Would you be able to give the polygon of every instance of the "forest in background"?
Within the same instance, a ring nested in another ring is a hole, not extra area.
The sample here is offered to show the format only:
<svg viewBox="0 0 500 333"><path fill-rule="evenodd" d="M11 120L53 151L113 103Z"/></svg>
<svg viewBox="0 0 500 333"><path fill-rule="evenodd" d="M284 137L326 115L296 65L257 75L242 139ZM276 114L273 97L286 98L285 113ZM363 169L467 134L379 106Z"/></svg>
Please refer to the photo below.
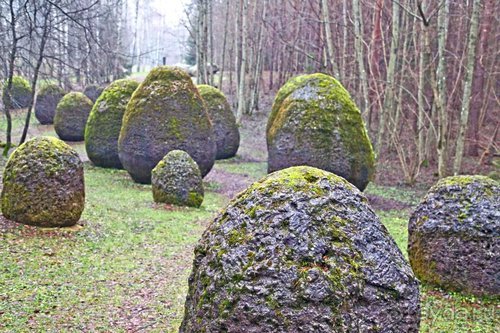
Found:
<svg viewBox="0 0 500 333"><path fill-rule="evenodd" d="M262 102L266 96L272 97L277 89L292 76L303 73L322 72L337 77L354 97L364 117L380 163L386 160L398 162L406 183L414 183L424 168L434 170L439 177L464 172L464 162L472 161L472 171L498 157L499 114L498 21L499 3L493 0L449 1L379 0L371 1L349 0L258 0L192 0L186 7L185 25L190 32L186 42L185 60L197 65L197 78L200 83L207 82L219 87L232 99L238 122L258 111L267 112L268 105ZM149 0L93 0L69 1L0 0L0 79L8 91L14 74L25 76L37 88L40 81L56 81L66 89L77 89L90 83L105 83L166 61L168 51L167 36L175 33L165 28L162 17ZM3 97L4 112L9 124L9 99ZM213 66L220 67L218 75L208 75ZM8 125L6 139L10 142Z"/></svg>

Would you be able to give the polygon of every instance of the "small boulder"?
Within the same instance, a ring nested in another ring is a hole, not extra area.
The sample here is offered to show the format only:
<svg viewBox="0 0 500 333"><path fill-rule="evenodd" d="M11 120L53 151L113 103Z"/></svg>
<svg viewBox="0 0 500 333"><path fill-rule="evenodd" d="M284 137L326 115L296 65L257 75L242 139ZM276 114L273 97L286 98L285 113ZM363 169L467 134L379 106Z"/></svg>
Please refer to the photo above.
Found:
<svg viewBox="0 0 500 333"><path fill-rule="evenodd" d="M11 109L18 109L27 108L31 101L32 90L29 82L24 78L20 76L13 76L12 80L11 97ZM7 81L5 81L3 85L3 100L5 104L7 90Z"/></svg>
<svg viewBox="0 0 500 333"><path fill-rule="evenodd" d="M79 220L84 208L85 199L84 176L83 165L76 151L59 139L51 137L37 137L26 142L17 148L10 157L6 165L3 175L3 186L1 196L1 206L3 215L7 218L20 223L42 227L62 227L74 225Z"/></svg>
<svg viewBox="0 0 500 333"><path fill-rule="evenodd" d="M238 127L236 123L236 119L226 98L222 92L216 88L208 85L198 85L198 89L202 98L203 98L207 105L207 111L213 125L215 135L217 148L216 159L223 159L230 158L235 156L239 147L240 141L240 136Z"/></svg>
<svg viewBox="0 0 500 333"><path fill-rule="evenodd" d="M141 183L151 183L151 171L168 152L176 149L186 151L197 163L203 177L210 171L215 161L216 145L212 124L207 113L205 104L196 87L187 73L175 67L163 66L152 69L134 93L127 106L124 116L118 143L119 156L123 166L135 181Z"/></svg>
<svg viewBox="0 0 500 333"><path fill-rule="evenodd" d="M43 125L49 124L53 124L56 108L59 102L65 94L65 91L56 84L48 84L43 86L40 90L37 95L35 107L35 116L39 122Z"/></svg>
<svg viewBox="0 0 500 333"><path fill-rule="evenodd" d="M333 77L324 74L301 75L288 81L277 93L267 125L268 167L268 171L271 172L292 166L304 165L316 167L336 174L346 179L359 189L364 190L374 174L375 168L374 152L359 110L345 88Z"/></svg>
<svg viewBox="0 0 500 333"><path fill-rule="evenodd" d="M62 140L69 141L83 141L86 123L93 105L93 102L83 94L79 92L70 92L61 99L57 106L54 118L54 128L57 134Z"/></svg>
<svg viewBox="0 0 500 333"><path fill-rule="evenodd" d="M196 207L200 207L204 198L204 192L201 174L198 166L194 160L185 152L180 150L173 150L166 155L157 165L152 171L152 188L154 201L158 203L163 203L172 204L180 206Z"/></svg>
<svg viewBox="0 0 500 333"><path fill-rule="evenodd" d="M232 201L207 228L195 250L195 257L185 307L185 315L180 329L180 333L209 332L407 332L418 332L420 315L418 282L398 247L369 205L362 193L342 178L320 169L303 166L289 168L273 173L251 186Z"/></svg>
<svg viewBox="0 0 500 333"><path fill-rule="evenodd" d="M93 103L95 103L105 88L106 87L95 84L91 84L87 86L86 86L83 92L83 94L89 98Z"/></svg>
<svg viewBox="0 0 500 333"><path fill-rule="evenodd" d="M447 290L461 291L477 295L500 295L500 264L498 258L500 251L500 184L496 181L484 176L456 176L443 179L432 187L413 213L409 222L409 240L408 249L410 262L416 275L421 281L441 287Z"/></svg>
<svg viewBox="0 0 500 333"><path fill-rule="evenodd" d="M118 153L118 140L124 112L129 101L133 93L137 88L139 84L136 80L122 79L113 82L105 89L95 103L88 118L85 130L85 145L88 157L94 165L102 167L115 168L122 168Z"/></svg>

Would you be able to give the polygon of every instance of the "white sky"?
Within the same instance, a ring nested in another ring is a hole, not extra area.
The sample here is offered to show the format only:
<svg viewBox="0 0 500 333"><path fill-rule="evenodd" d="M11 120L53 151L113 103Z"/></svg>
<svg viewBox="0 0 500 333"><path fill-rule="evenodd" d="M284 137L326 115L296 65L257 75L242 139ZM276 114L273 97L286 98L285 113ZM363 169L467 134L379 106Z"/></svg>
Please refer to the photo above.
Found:
<svg viewBox="0 0 500 333"><path fill-rule="evenodd" d="M188 3L188 0L154 0L153 5L158 11L165 16L166 23L170 26L176 26L181 20L185 18L184 9L185 4Z"/></svg>

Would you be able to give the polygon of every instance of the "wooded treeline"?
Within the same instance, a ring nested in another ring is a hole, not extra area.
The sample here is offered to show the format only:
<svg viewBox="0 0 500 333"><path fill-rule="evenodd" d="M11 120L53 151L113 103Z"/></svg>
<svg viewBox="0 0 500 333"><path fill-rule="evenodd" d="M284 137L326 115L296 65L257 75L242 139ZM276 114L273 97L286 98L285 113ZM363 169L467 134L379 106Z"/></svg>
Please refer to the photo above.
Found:
<svg viewBox="0 0 500 333"><path fill-rule="evenodd" d="M259 93L273 92L291 77L300 73L321 72L332 74L352 93L364 116L379 158L398 157L407 183L413 183L424 165L435 165L440 177L461 171L464 156L472 156L480 163L498 152L498 137L500 101L498 94L499 78L498 58L499 54L499 23L496 13L500 12L500 3L493 0L443 1L385 0L364 1L360 0L193 0L189 8L191 43L195 54L187 55L198 60L198 80L218 85L236 101L238 119L259 109ZM209 64L217 64L225 78L216 82L208 74Z"/></svg>

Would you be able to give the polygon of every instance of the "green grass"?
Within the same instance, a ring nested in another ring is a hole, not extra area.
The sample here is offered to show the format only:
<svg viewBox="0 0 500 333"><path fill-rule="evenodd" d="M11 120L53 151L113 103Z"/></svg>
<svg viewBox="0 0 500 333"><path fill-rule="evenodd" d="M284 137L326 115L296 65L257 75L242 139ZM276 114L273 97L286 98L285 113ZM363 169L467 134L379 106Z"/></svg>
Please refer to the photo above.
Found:
<svg viewBox="0 0 500 333"><path fill-rule="evenodd" d="M250 177L251 179L258 180L263 177L267 174L267 162L239 162L237 157L230 159L217 161L215 168L222 170L229 173L246 176Z"/></svg>
<svg viewBox="0 0 500 333"><path fill-rule="evenodd" d="M153 206L150 186L137 185L132 183L126 172L101 169L86 165L86 208L82 217L85 226L79 230L39 230L21 225L0 234L0 253L1 257L0 288L0 328L12 332L78 330L115 331L130 318L135 318L134 309L146 307L145 315L151 316L152 328L156 327L161 331L178 323L182 314L182 308L186 290L185 284L191 262L192 246L197 240L207 222L221 206L225 199L213 193L207 192L202 209L185 209L167 210L160 206ZM174 268L176 255L187 267Z"/></svg>

